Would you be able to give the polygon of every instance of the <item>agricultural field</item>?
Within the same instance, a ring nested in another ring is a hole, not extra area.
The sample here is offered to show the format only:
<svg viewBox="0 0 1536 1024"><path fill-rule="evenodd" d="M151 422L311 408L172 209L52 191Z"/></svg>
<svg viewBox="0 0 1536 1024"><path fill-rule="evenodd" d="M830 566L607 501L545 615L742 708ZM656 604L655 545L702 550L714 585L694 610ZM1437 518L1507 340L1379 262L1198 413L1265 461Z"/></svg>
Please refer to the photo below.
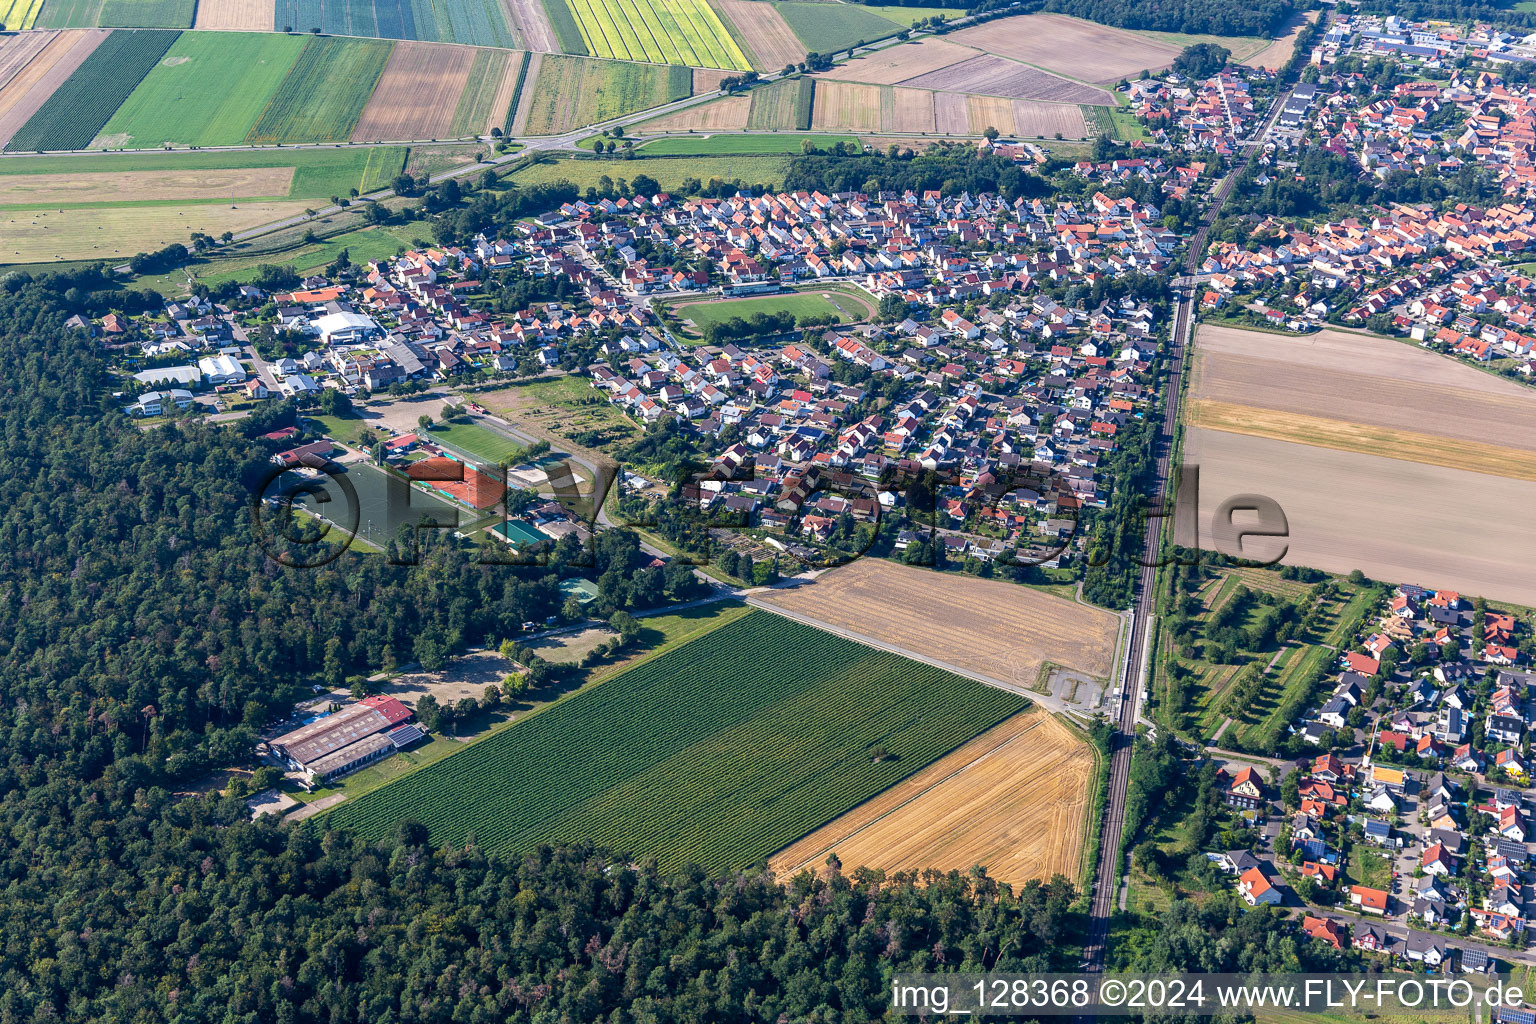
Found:
<svg viewBox="0 0 1536 1024"><path fill-rule="evenodd" d="M585 55L621 60L750 71L752 65L706 0L546 0L557 34L565 20L554 8L565 6L580 35Z"/></svg>
<svg viewBox="0 0 1536 1024"><path fill-rule="evenodd" d="M0 40L0 147L9 142L16 132L31 119L60 85L65 82L108 35L101 30L68 30L59 32L35 32Z"/></svg>
<svg viewBox="0 0 1536 1024"><path fill-rule="evenodd" d="M1123 30L1057 14L1031 14L1006 18L954 32L948 39L1086 82L1109 84L1125 77L1135 77L1143 69L1156 71L1169 66L1182 47Z"/></svg>
<svg viewBox="0 0 1536 1024"><path fill-rule="evenodd" d="M982 55L978 50L933 37L903 43L858 56L817 75L841 80L890 85L904 82L953 65L957 65ZM742 0L742 2L759 3L763 0Z"/></svg>
<svg viewBox="0 0 1536 1024"><path fill-rule="evenodd" d="M691 74L687 68L589 59L556 55L542 55L537 79L527 100L528 110L517 115L523 120L523 133L530 135L556 135L583 126L687 97L691 90Z"/></svg>
<svg viewBox="0 0 1536 1024"><path fill-rule="evenodd" d="M1105 105L1114 103L1113 96L1107 91L1059 77L1018 62L993 55L983 55L905 80L901 83L907 87L983 94L992 96L1077 104Z"/></svg>
<svg viewBox="0 0 1536 1024"><path fill-rule="evenodd" d="M164 145L197 146L239 146L307 43L303 38L271 34L192 32L181 34L162 58L112 116L92 142L92 148L159 148Z"/></svg>
<svg viewBox="0 0 1536 1024"><path fill-rule="evenodd" d="M156 204L123 206L29 210L0 209L0 263L41 263L57 261L123 258L175 242L186 242L193 230L215 235L227 230L237 232L302 213L304 202L257 202L232 205L210 203L169 206Z"/></svg>
<svg viewBox="0 0 1536 1024"><path fill-rule="evenodd" d="M274 28L304 33L316 28L325 34L454 43L515 49L520 40L508 24L506 13L498 0L456 0L452 4L433 3L428 0L276 0L274 11Z"/></svg>
<svg viewBox="0 0 1536 1024"><path fill-rule="evenodd" d="M198 0L193 28L200 30L209 30L251 32L271 32L274 28L274 0Z"/></svg>
<svg viewBox="0 0 1536 1024"><path fill-rule="evenodd" d="M102 8L104 0L44 0L41 10L36 14L35 27L42 28L82 28L99 26Z"/></svg>
<svg viewBox="0 0 1536 1024"><path fill-rule="evenodd" d="M891 87L823 80L816 83L815 98L811 127L818 131L832 131L875 132L893 130L890 125L894 118L894 93Z"/></svg>
<svg viewBox="0 0 1536 1024"><path fill-rule="evenodd" d="M1047 880L1057 874L1078 879L1096 763L1094 748L1067 726L1044 711L1034 710L1012 717L910 777L775 854L768 866L782 881L803 870L817 871L835 853L847 873L861 866L890 872L928 869L965 871L980 863L991 878L1018 888L1031 879Z"/></svg>
<svg viewBox="0 0 1536 1024"><path fill-rule="evenodd" d="M540 0L502 0L511 28L518 38L518 45L527 50L539 52L560 52L561 48L544 3Z"/></svg>
<svg viewBox="0 0 1536 1024"><path fill-rule="evenodd" d="M1213 507L1232 494L1260 492L1280 502L1291 528L1286 562L1342 573L1358 568L1375 579L1459 588L1464 593L1536 604L1536 582L1519 567L1536 557L1536 542L1519 525L1536 494L1531 454L1536 451L1536 398L1521 386L1410 345L1355 332L1328 331L1294 337L1203 325L1199 330L1188 412L1187 459L1202 466L1200 526L1206 538ZM1425 495L1477 494L1481 529L1470 530Z"/></svg>
<svg viewBox="0 0 1536 1024"><path fill-rule="evenodd" d="M77 202L184 200L215 192L221 198L250 198L279 194L267 191L275 174L291 178L290 188L280 194L294 199L330 197L356 187L365 193L383 187L399 173L406 157L406 147L372 147L368 148L251 152L146 153L118 156L95 155L19 157L0 162L0 195L18 196L44 189L62 202L67 193ZM18 197L6 203L26 202Z"/></svg>
<svg viewBox="0 0 1536 1024"><path fill-rule="evenodd" d="M395 44L376 87L363 110L351 135L354 142L450 138L461 97L465 91L479 52L473 48L407 41Z"/></svg>
<svg viewBox="0 0 1536 1024"><path fill-rule="evenodd" d="M791 313L797 317L831 315L845 323L869 318L875 312L872 300L845 289L824 292L813 286L807 289L789 294L726 300L715 297L680 301L672 305L673 312L690 323L695 334L712 324L721 323L735 317L749 318L758 313Z"/></svg>
<svg viewBox="0 0 1536 1024"><path fill-rule="evenodd" d="M751 104L746 127L753 130L808 130L812 121L815 80L805 77L782 79L765 86L756 87L750 92Z"/></svg>
<svg viewBox="0 0 1536 1024"><path fill-rule="evenodd" d="M1048 663L1106 680L1111 674L1120 619L1114 613L1015 584L982 580L901 565L869 556L822 575L811 585L757 595L759 601L837 628L863 634L922 657L930 658L1013 685L1032 688Z"/></svg>
<svg viewBox="0 0 1536 1024"><path fill-rule="evenodd" d="M405 172L417 177L424 175L431 176L474 162L476 155L484 150L478 144L415 145L409 148L404 167Z"/></svg>
<svg viewBox="0 0 1536 1024"><path fill-rule="evenodd" d="M860 5L844 3L802 2L798 0L785 0L773 3L774 7L808 51L826 53L850 47L861 41L871 42L891 36L910 25L910 20L898 24L879 15Z"/></svg>
<svg viewBox="0 0 1536 1024"><path fill-rule="evenodd" d="M368 40L311 37L246 136L246 143L347 141L382 74L394 44Z"/></svg>
<svg viewBox="0 0 1536 1024"><path fill-rule="evenodd" d="M193 23L196 0L105 0L101 8L99 23L101 27L122 28L190 28Z"/></svg>
<svg viewBox="0 0 1536 1024"><path fill-rule="evenodd" d="M246 169L142 171L13 175L0 173L0 208L36 207L139 202L190 202L253 198L289 198L295 167L250 168Z"/></svg>
<svg viewBox="0 0 1536 1024"><path fill-rule="evenodd" d="M713 5L733 31L736 38L745 41L745 48L758 70L773 71L792 63L798 63L804 60L807 50L778 12L777 4L758 0L712 0Z"/></svg>
<svg viewBox="0 0 1536 1024"><path fill-rule="evenodd" d="M0 30L11 32L22 31L32 28L42 7L42 0L0 0Z"/></svg>
<svg viewBox="0 0 1536 1024"><path fill-rule="evenodd" d="M636 134L688 131L738 132L746 128L753 102L752 94L725 97L646 121L635 127ZM741 140L755 139L759 136L737 136ZM673 152L669 150L654 150L655 155ZM691 153L698 151L689 149L672 154ZM696 140L677 140L690 143Z"/></svg>
<svg viewBox="0 0 1536 1024"><path fill-rule="evenodd" d="M713 136L676 137L660 139L646 143L640 148L645 155L662 156L747 154L755 155L776 154L801 154L806 142L823 149L845 143L858 143L856 138L846 135L806 135L794 134L748 135L721 134Z"/></svg>
<svg viewBox="0 0 1536 1024"><path fill-rule="evenodd" d="M1233 61L1276 71L1284 67L1289 61L1294 53L1297 37L1305 26L1316 21L1319 12L1311 11L1294 15L1281 35L1255 52L1238 57L1236 47L1230 44L1226 44L1233 52Z"/></svg>
<svg viewBox="0 0 1536 1024"><path fill-rule="evenodd" d="M489 134L494 129L505 129L509 123L523 69L529 54L480 48L476 53L468 78L449 126L449 136L464 137Z"/></svg>
<svg viewBox="0 0 1536 1024"><path fill-rule="evenodd" d="M696 178L705 183L715 178L725 181L739 180L748 185L773 186L783 181L788 162L787 157L769 155L761 156L744 155L740 156L707 156L683 160L662 158L638 160L619 160L559 159L534 163L518 169L510 177L519 185L566 180L581 189L600 186L602 177L615 181L644 173L658 181L663 190L678 192L683 182Z"/></svg>
<svg viewBox="0 0 1536 1024"><path fill-rule="evenodd" d="M693 862L715 870L746 867L913 773L1026 706L1021 698L758 611L740 618L524 720L332 813L331 823L372 836L388 834L407 815L425 823L437 842L461 844L471 835L487 850L522 851L539 844L584 840L657 858L670 868Z"/></svg>
<svg viewBox="0 0 1536 1024"><path fill-rule="evenodd" d="M109 118L167 52L180 33L159 31L119 31L108 34L15 133L5 147L10 152L34 150L74 150L86 148Z"/></svg>

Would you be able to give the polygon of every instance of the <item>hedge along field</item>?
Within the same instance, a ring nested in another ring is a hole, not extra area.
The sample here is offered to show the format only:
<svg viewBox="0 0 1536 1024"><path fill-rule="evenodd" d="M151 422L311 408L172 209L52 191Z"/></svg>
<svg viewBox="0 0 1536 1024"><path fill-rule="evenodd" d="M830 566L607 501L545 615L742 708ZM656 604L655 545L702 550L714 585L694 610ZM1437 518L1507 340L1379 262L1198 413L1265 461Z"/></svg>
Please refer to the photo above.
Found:
<svg viewBox="0 0 1536 1024"><path fill-rule="evenodd" d="M391 42L323 37L311 37L245 137L247 143L347 141L382 73L393 46Z"/></svg>
<svg viewBox="0 0 1536 1024"><path fill-rule="evenodd" d="M316 28L325 33L337 35L448 42L508 48L516 47L519 41L498 0L455 0L451 3L435 3L431 0L276 0L274 8L274 27L304 33Z"/></svg>
<svg viewBox="0 0 1536 1024"><path fill-rule="evenodd" d="M583 51L589 55L627 60L734 70L751 70L751 64L707 0L547 0L546 6L552 10L551 22L561 39L563 15L553 13L556 7L566 6L581 35Z"/></svg>
<svg viewBox="0 0 1536 1024"><path fill-rule="evenodd" d="M523 852L540 844L586 840L657 859L667 868L693 862L715 871L749 866L927 765L981 732L1029 706L1021 697L758 610L567 700L332 812L328 824L381 838L406 817L424 822L436 843L462 844L472 836L485 849ZM890 756L876 762L871 753L882 746Z"/></svg>
<svg viewBox="0 0 1536 1024"><path fill-rule="evenodd" d="M173 31L139 31L113 31L16 133L6 147L9 152L36 150L70 150L86 148L117 109L165 54L180 33Z"/></svg>
<svg viewBox="0 0 1536 1024"><path fill-rule="evenodd" d="M307 44L302 37L255 33L191 32L182 34L102 129L92 147L145 148L171 144L190 146L239 146Z"/></svg>
<svg viewBox="0 0 1536 1024"><path fill-rule="evenodd" d="M691 73L687 67L613 61L555 55L543 55L524 131L529 135L551 135L687 97L691 94Z"/></svg>

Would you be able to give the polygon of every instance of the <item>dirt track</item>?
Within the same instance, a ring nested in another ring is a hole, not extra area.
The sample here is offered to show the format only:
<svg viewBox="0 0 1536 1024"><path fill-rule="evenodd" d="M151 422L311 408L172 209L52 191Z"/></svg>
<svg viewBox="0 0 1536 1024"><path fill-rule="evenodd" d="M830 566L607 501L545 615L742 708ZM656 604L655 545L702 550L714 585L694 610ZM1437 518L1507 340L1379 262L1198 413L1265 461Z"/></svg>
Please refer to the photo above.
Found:
<svg viewBox="0 0 1536 1024"><path fill-rule="evenodd" d="M1092 747L1045 711L1036 710L1016 716L769 858L770 869L782 879L805 869L818 870L834 851L847 872L861 865L891 871L968 869L977 863L986 866L990 876L1014 886L1060 873L1077 881L1094 763Z"/></svg>

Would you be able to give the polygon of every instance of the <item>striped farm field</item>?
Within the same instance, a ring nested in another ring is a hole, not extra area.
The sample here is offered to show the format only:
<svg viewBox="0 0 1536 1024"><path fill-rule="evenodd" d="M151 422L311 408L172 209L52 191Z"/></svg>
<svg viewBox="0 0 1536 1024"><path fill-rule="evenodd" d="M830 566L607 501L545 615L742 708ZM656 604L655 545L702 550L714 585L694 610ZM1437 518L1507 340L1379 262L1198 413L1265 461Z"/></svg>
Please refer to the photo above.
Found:
<svg viewBox="0 0 1536 1024"><path fill-rule="evenodd" d="M454 118L476 61L477 51L467 47L409 41L395 43L376 88L363 110L351 137L353 142L367 142L451 138Z"/></svg>
<svg viewBox="0 0 1536 1024"><path fill-rule="evenodd" d="M686 67L599 60L559 55L543 55L531 94L525 97L526 112L519 111L526 122L518 127L527 135L553 135L690 96L691 74Z"/></svg>
<svg viewBox="0 0 1536 1024"><path fill-rule="evenodd" d="M323 37L311 37L247 134L246 143L347 141L381 76L393 46L391 42Z"/></svg>
<svg viewBox="0 0 1536 1024"><path fill-rule="evenodd" d="M0 29L7 31L19 31L32 28L42 7L42 0L0 0Z"/></svg>
<svg viewBox="0 0 1536 1024"><path fill-rule="evenodd" d="M99 22L102 27L125 28L189 28L193 25L196 0L106 0L102 5Z"/></svg>
<svg viewBox="0 0 1536 1024"><path fill-rule="evenodd" d="M814 107L811 127L817 131L842 130L865 132L884 131L882 113L886 101L894 102L892 87L833 81L820 81L816 86Z"/></svg>
<svg viewBox="0 0 1536 1024"><path fill-rule="evenodd" d="M45 0L41 11L36 16L36 26L50 28L95 27L99 25L103 0Z"/></svg>
<svg viewBox="0 0 1536 1024"><path fill-rule="evenodd" d="M803 2L797 0L783 0L772 5L808 50L823 53L850 47L860 42L870 42L892 36L907 26L906 22L900 25L868 10L861 5L849 3Z"/></svg>
<svg viewBox="0 0 1536 1024"><path fill-rule="evenodd" d="M759 86L751 91L751 106L746 128L760 130L807 130L811 127L812 107L815 83L811 78L800 77L792 79L782 79L765 86Z"/></svg>
<svg viewBox="0 0 1536 1024"><path fill-rule="evenodd" d="M198 0L193 28L200 30L271 32L274 27L274 0Z"/></svg>
<svg viewBox="0 0 1536 1024"><path fill-rule="evenodd" d="M515 49L520 40L499 0L453 0L452 4L428 0L276 0L274 7L274 28L305 32L315 29L327 34L455 43Z"/></svg>
<svg viewBox="0 0 1536 1024"><path fill-rule="evenodd" d="M425 823L435 842L460 845L470 838L487 851L527 851L542 843L587 841L656 858L668 868L694 862L712 870L743 869L919 770L1028 705L1024 698L756 610L358 799L338 806L327 823L376 838L390 834L404 817Z"/></svg>
<svg viewBox="0 0 1536 1024"><path fill-rule="evenodd" d="M114 31L104 38L5 145L7 151L47 150L85 149L122 103L159 62L180 33L172 31Z"/></svg>
<svg viewBox="0 0 1536 1024"><path fill-rule="evenodd" d="M586 55L624 60L750 71L753 66L706 0L546 0L552 10L564 4L579 31ZM557 13L551 19L558 33L564 19Z"/></svg>
<svg viewBox="0 0 1536 1024"><path fill-rule="evenodd" d="M756 0L712 0L713 5L730 28L734 28L737 39L745 41L745 48L760 69L771 71L805 60L807 50L777 11L775 4Z"/></svg>
<svg viewBox="0 0 1536 1024"><path fill-rule="evenodd" d="M188 32L182 34L101 130L92 148L157 148L163 145L217 146L240 145L305 46L305 39L269 33Z"/></svg>
<svg viewBox="0 0 1536 1024"><path fill-rule="evenodd" d="M527 59L526 53L481 49L475 52L475 57L449 126L448 136L456 138L487 134L494 128L505 128L509 118L511 104L515 98L514 90L523 64Z"/></svg>

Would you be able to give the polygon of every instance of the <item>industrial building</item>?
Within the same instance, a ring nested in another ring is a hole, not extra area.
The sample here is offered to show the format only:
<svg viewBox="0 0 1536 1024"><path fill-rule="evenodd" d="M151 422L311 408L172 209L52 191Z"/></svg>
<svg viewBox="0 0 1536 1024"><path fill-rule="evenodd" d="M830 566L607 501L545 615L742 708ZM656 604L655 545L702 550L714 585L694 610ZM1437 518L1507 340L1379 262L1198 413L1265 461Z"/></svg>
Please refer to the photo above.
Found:
<svg viewBox="0 0 1536 1024"><path fill-rule="evenodd" d="M311 784L323 784L350 773L424 737L425 733L410 721L413 712L396 698L376 694L270 741L270 749L294 769L304 773Z"/></svg>

